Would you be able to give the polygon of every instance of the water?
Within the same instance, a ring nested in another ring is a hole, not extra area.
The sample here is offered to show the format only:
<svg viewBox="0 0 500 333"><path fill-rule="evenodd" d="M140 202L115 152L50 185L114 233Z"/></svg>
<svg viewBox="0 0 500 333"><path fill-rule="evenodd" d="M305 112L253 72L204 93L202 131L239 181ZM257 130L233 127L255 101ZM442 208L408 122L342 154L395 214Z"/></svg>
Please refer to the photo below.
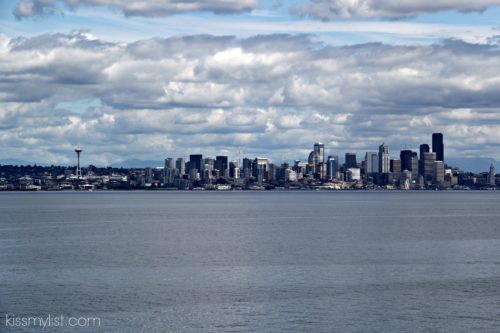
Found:
<svg viewBox="0 0 500 333"><path fill-rule="evenodd" d="M101 327L51 327L48 332L401 332L498 332L500 325L500 194L492 192L210 192L91 192L87 193L0 193L0 332L41 332L40 327L14 327L5 325L6 315L29 316L63 315L78 318L100 317Z"/></svg>

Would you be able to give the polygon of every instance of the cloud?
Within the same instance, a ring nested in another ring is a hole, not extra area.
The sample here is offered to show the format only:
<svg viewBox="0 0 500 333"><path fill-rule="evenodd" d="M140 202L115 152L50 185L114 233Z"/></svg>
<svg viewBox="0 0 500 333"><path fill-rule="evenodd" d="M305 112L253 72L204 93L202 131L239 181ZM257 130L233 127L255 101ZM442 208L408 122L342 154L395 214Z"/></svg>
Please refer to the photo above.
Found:
<svg viewBox="0 0 500 333"><path fill-rule="evenodd" d="M432 13L444 11L477 12L481 12L492 6L496 6L500 5L500 0L478 0L474 1L464 0L422 0L418 1L410 0L402 0L398 1L388 0L309 0L308 2L296 5L292 7L291 12L296 15L307 16L326 21L339 19L366 18L401 19L401 18L414 17L422 13Z"/></svg>
<svg viewBox="0 0 500 333"><path fill-rule="evenodd" d="M16 18L20 19L28 17L53 14L59 11L61 7L73 9L82 6L90 6L107 7L121 11L124 15L129 16L160 17L183 13L198 11L206 11L216 13L236 13L248 11L258 8L259 4L259 0L240 0L236 1L228 0L134 0L130 1L124 0L20 0L13 12Z"/></svg>
<svg viewBox="0 0 500 333"><path fill-rule="evenodd" d="M229 36L218 37L207 35L140 40L130 43L113 43L99 40L82 31L69 34L52 34L12 39L1 37L0 50L0 150L4 156L50 163L70 163L73 145L83 144L88 163L106 164L132 157L142 159L161 159L167 156L184 156L194 151L214 155L224 151L237 158L238 151L275 158L305 158L304 152L316 141L323 141L334 155L353 150L360 154L372 150L385 140L394 152L404 147L417 148L420 143L430 141L430 132L444 132L448 156L489 156L499 158L500 126L500 51L497 44L474 44L451 40L432 45L394 46L376 43L337 47L320 44L308 35L265 35L242 39Z"/></svg>

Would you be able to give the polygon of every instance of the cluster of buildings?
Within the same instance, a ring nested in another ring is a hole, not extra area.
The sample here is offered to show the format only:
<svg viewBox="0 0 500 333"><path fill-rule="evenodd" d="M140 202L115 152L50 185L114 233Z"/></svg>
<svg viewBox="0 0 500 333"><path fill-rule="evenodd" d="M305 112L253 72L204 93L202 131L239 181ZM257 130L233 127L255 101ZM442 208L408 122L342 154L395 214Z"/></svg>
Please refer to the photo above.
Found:
<svg viewBox="0 0 500 333"><path fill-rule="evenodd" d="M78 164L76 167L35 167L0 166L0 190L53 190L76 189L88 190L113 189L168 189L191 190L219 190L242 189L256 190L267 189L461 189L495 189L497 183L493 164L487 173L477 174L467 173L447 165L444 159L444 145L442 133L433 133L432 138L432 148L427 144L421 144L418 151L401 150L398 158L391 158L389 146L383 143L378 147L378 151L366 152L360 161L355 153L345 153L344 164L340 163L338 156L325 156L325 146L321 143L315 143L306 161L297 160L293 163L286 162L279 164L272 163L268 158L260 157L229 160L228 156L205 157L201 154L189 155L189 159L166 157L163 167L122 169L88 167L80 168L80 158L81 148L76 148Z"/></svg>

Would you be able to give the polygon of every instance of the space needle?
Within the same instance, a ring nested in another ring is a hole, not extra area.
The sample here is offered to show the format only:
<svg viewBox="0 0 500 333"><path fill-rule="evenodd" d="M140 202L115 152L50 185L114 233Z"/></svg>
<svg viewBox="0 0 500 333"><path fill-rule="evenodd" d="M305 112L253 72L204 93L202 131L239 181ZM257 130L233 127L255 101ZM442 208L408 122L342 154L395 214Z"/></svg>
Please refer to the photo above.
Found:
<svg viewBox="0 0 500 333"><path fill-rule="evenodd" d="M77 166L76 175L78 180L80 180L82 175L80 165L80 153L83 151L81 147L77 146L74 151L76 152L77 156Z"/></svg>

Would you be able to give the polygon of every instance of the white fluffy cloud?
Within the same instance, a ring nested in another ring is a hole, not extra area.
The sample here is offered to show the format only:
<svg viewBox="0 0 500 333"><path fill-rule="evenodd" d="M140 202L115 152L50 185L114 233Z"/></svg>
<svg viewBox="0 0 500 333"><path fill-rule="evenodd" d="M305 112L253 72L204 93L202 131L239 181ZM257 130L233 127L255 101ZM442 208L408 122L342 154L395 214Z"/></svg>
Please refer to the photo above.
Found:
<svg viewBox="0 0 500 333"><path fill-rule="evenodd" d="M107 7L120 10L127 16L138 16L155 17L197 11L207 11L217 13L234 13L248 11L257 8L260 0L156 0L59 0L20 0L15 9L14 14L17 18L21 18L46 14L55 13L60 5L71 8L76 8L80 6L92 6Z"/></svg>
<svg viewBox="0 0 500 333"><path fill-rule="evenodd" d="M296 5L292 10L293 13L306 16L309 16L323 20L346 19L355 17L366 18L378 18L397 19L416 16L421 13L430 13L454 10L462 12L480 12L491 6L496 6L500 5L500 0L476 0L472 1L466 0L401 0L397 1L391 0L310 0L305 3Z"/></svg>
<svg viewBox="0 0 500 333"><path fill-rule="evenodd" d="M430 132L441 131L445 133L447 155L488 156L498 157L500 137L500 51L497 44L480 45L454 41L425 46L391 46L380 44L365 44L346 47L333 47L319 44L302 35L270 35L241 39L232 37L196 36L142 40L127 44L99 41L84 33L42 35L34 38L0 39L0 150L4 156L50 163L67 163L73 146L79 143L85 146L87 163L104 164L128 158L159 159L168 156L182 156L199 151L213 155L224 152L236 157L240 150L251 156L267 155L276 159L305 157L313 142L322 141L337 154L350 150L361 152L375 149L383 140L395 151L406 146L415 148L422 142L429 142ZM92 101L86 108L85 101Z"/></svg>

